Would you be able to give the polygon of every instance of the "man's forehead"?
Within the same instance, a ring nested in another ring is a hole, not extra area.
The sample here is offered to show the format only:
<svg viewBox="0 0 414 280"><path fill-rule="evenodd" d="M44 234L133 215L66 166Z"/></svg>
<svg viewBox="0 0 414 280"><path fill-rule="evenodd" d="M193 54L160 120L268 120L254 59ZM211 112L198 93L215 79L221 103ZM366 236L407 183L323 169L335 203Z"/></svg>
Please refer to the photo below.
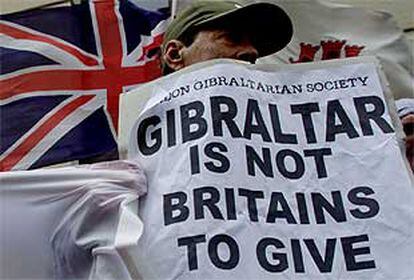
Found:
<svg viewBox="0 0 414 280"><path fill-rule="evenodd" d="M202 29L197 32L195 36L203 36L205 35L214 38L224 37L225 36L232 39L235 38L247 37L247 38L251 37L248 34L237 29L229 28L218 27L216 28Z"/></svg>
<svg viewBox="0 0 414 280"><path fill-rule="evenodd" d="M245 29L244 28L240 28L240 26L234 25L217 25L215 26L208 26L204 28L200 28L197 32L198 33L213 33L219 35L217 36L224 35L233 36L237 36L252 37L253 35Z"/></svg>

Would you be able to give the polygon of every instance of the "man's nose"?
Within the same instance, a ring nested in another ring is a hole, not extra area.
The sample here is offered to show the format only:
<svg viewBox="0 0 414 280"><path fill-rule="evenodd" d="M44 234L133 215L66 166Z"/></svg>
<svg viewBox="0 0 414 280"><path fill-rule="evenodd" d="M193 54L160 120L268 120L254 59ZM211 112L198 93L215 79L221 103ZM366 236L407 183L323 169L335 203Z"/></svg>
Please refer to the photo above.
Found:
<svg viewBox="0 0 414 280"><path fill-rule="evenodd" d="M237 52L236 57L239 60L241 60L249 62L253 64L255 64L256 61L258 57L258 52L256 48L252 45L248 44L248 45L241 46L240 50Z"/></svg>

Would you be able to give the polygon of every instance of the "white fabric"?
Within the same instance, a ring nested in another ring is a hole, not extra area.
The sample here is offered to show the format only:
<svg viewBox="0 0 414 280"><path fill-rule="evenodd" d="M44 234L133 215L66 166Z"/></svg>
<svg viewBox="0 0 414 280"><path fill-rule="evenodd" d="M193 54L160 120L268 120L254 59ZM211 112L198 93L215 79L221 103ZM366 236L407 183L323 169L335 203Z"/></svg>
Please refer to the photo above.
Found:
<svg viewBox="0 0 414 280"><path fill-rule="evenodd" d="M396 101L396 104L399 117L401 118L405 116L410 114L414 114L414 98L409 98L411 99L406 98L405 99L401 99Z"/></svg>
<svg viewBox="0 0 414 280"><path fill-rule="evenodd" d="M274 55L269 56L259 60L259 63L291 63L299 60L301 44L307 44L318 49L311 60L316 61L334 57L343 58L348 56L346 49L355 47L355 49L363 48L353 54L359 56L375 56L380 60L388 80L395 99L406 98L414 98L414 49L391 14L381 11L371 11L361 8L322 0L290 1L269 0L265 2L274 3L282 7L291 17L294 27L293 39L287 47ZM277 27L269 27L269 32L278 32ZM334 47L335 43L341 45L338 52ZM327 58L322 57L325 49ZM248 2L257 2L260 0L248 0ZM323 44L327 44L325 48Z"/></svg>
<svg viewBox="0 0 414 280"><path fill-rule="evenodd" d="M401 140L395 118L389 116L396 109L388 106L377 65L356 59L310 65L298 64L285 69L239 64L221 61L197 65L149 84L123 97L129 117L137 117L130 135L129 156L141 163L148 179L148 193L140 202L140 212L145 228L137 247L128 250L140 275L145 279L323 279L410 279L414 274L414 203L413 181L399 146ZM304 129L303 118L291 111L302 106L318 108L311 115L314 130L309 126ZM329 151L321 161L325 162L326 172L316 166L315 158L309 156L309 150ZM320 207L324 204L318 198L332 205L339 217ZM367 112L377 115L376 120L362 120ZM151 97L141 112L142 95ZM313 90L319 82L332 89ZM338 132L334 137L327 136L335 126ZM290 137L282 139L277 127ZM304 167L301 172L298 167L302 158ZM357 107L361 100L372 100ZM337 112L328 118L328 110ZM315 131L315 140L307 134ZM284 152L291 153L289 157L282 157ZM365 130L367 124L373 131Z"/></svg>
<svg viewBox="0 0 414 280"><path fill-rule="evenodd" d="M146 179L141 169L134 162L120 161L103 163L75 167L26 171L4 172L0 174L0 214L1 220L0 241L0 279L130 279L131 275L127 268L127 263L122 252L125 248L136 243L142 231L142 224L137 215L138 197L146 193Z"/></svg>

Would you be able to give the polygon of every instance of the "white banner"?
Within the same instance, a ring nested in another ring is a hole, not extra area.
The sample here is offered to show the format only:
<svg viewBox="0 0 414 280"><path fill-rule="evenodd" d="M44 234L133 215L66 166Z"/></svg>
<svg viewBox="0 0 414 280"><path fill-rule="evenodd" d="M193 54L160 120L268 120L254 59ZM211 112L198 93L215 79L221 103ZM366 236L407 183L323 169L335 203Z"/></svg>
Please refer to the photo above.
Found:
<svg viewBox="0 0 414 280"><path fill-rule="evenodd" d="M75 167L26 171L0 172L0 279L131 279L134 275L128 268L128 256L124 252L126 247L136 244L142 232L142 224L137 215L138 197L146 193L146 181L142 171L134 162L114 161L105 163Z"/></svg>
<svg viewBox="0 0 414 280"><path fill-rule="evenodd" d="M128 117L137 117L130 136L129 156L142 164L148 180L148 194L140 202L140 211L145 227L137 248L131 251L138 273L145 279L273 279L278 276L293 279L408 279L414 276L414 191L407 163L401 152L399 130L393 123L375 63L355 59L342 64L326 63L305 66L297 65L284 70L225 62L196 65L185 73L179 72L124 96L122 104L129 109ZM145 97L153 94L141 114L134 101L141 91Z"/></svg>

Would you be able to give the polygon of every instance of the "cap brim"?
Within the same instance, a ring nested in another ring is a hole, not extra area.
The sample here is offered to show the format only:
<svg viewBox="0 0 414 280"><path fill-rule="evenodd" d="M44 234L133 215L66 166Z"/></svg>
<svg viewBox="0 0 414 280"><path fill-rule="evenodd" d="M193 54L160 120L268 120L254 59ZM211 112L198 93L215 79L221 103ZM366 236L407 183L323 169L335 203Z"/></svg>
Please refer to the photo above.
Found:
<svg viewBox="0 0 414 280"><path fill-rule="evenodd" d="M293 28L291 20L284 10L274 4L266 3L254 3L216 16L204 21L197 23L196 27L200 27L212 24L220 26L234 26L238 28L243 29L250 35L253 44L259 52L259 57L270 55L284 48L291 40L293 33Z"/></svg>

